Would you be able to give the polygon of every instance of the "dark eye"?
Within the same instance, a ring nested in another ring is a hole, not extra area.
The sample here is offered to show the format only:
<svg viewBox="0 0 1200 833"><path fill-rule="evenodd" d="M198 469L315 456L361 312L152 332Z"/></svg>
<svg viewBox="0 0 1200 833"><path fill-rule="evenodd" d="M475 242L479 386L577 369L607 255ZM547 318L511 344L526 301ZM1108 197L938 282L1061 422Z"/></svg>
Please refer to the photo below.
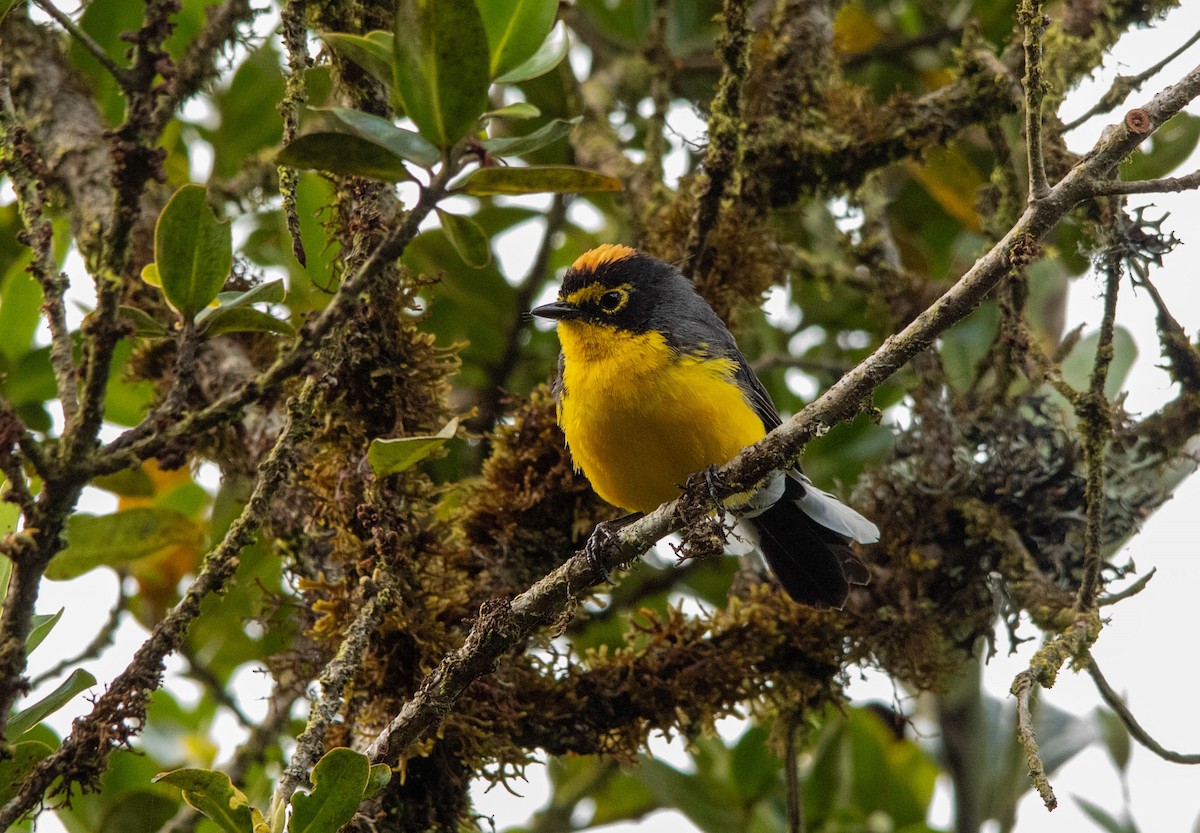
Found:
<svg viewBox="0 0 1200 833"><path fill-rule="evenodd" d="M617 291L613 291L603 294L599 299L599 306L604 310L610 312L615 311L622 306L624 298L622 293Z"/></svg>

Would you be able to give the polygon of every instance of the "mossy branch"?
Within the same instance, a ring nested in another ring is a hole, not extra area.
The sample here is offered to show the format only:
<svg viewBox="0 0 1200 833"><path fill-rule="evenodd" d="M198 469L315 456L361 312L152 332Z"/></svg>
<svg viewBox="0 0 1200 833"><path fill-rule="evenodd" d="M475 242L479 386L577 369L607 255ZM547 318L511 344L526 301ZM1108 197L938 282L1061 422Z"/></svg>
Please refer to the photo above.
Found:
<svg viewBox="0 0 1200 833"><path fill-rule="evenodd" d="M696 478L678 499L664 505L598 543L591 565L581 551L512 600L494 599L484 604L462 646L444 657L436 669L425 677L416 692L367 750L373 762L393 762L439 724L471 681L492 671L500 658L540 628L569 618L576 599L603 578L603 571L621 568L668 533L681 529L688 518L707 515L714 497L721 499L752 489L772 473L790 467L809 440L860 411L874 389L975 308L1002 280L1037 256L1038 244L1073 207L1094 196L1097 184L1146 137L1117 124L1107 130L1095 147L1041 200L1028 206L1013 228L956 283L943 296L807 407L721 468L710 479ZM1200 93L1200 70L1198 66L1176 84L1161 91L1145 107L1155 130ZM1080 642L1080 651L1091 642Z"/></svg>

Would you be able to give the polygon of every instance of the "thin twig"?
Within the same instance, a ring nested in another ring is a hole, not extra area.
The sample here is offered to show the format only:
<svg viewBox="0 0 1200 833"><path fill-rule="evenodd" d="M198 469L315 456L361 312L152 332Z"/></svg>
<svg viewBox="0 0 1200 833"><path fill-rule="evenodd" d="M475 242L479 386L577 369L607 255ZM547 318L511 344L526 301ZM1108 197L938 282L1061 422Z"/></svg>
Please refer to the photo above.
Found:
<svg viewBox="0 0 1200 833"><path fill-rule="evenodd" d="M1029 175L1029 200L1034 201L1044 199L1049 192L1042 141L1043 102L1046 90L1046 83L1042 71L1042 39L1049 20L1043 10L1043 0L1023 0L1018 10L1018 19L1024 30L1025 73L1022 79L1026 98L1025 118Z"/></svg>
<svg viewBox="0 0 1200 833"><path fill-rule="evenodd" d="M282 34L288 58L285 96L280 105L284 126L282 141L285 145L296 137L299 127L299 114L307 98L305 83L305 73L310 63L307 41L305 0L286 0L281 13ZM299 172L294 168L280 164L278 168L279 188L294 256L301 266L306 266L306 254L301 237L296 191L299 183Z"/></svg>
<svg viewBox="0 0 1200 833"><path fill-rule="evenodd" d="M1095 105L1082 115L1063 126L1062 132L1067 132L1078 127L1094 116L1109 112L1116 108L1132 93L1140 89L1144 82L1159 72L1168 64L1200 40L1200 29L1179 47L1160 61L1141 73L1134 76L1117 75L1108 91L1102 96Z"/></svg>
<svg viewBox="0 0 1200 833"><path fill-rule="evenodd" d="M1140 577L1128 587L1116 593L1107 594L1099 599L1097 603L1100 607L1112 605L1134 596L1141 592L1147 585L1156 573L1157 567L1151 569L1148 573Z"/></svg>
<svg viewBox="0 0 1200 833"><path fill-rule="evenodd" d="M1087 611L1093 607L1100 587L1100 571L1103 560L1101 549L1106 498L1104 463L1105 452L1112 430L1111 408L1105 392L1108 370L1114 354L1113 343L1118 292L1122 273L1120 256L1115 250L1105 253L1106 281L1103 312L1088 392L1077 399L1076 410L1081 422L1086 476L1085 494L1086 514L1083 549L1084 566L1076 603L1077 611Z"/></svg>
<svg viewBox="0 0 1200 833"><path fill-rule="evenodd" d="M1200 169L1189 174L1179 177L1170 177L1157 179L1128 181L1116 180L1110 180L1098 184L1095 190L1097 196L1177 192L1200 189Z"/></svg>
<svg viewBox="0 0 1200 833"><path fill-rule="evenodd" d="M715 252L707 243L708 236L718 220L721 204L733 181L741 152L741 100L742 86L748 73L752 29L749 19L749 3L744 0L725 0L721 14L723 25L717 48L723 64L723 72L712 101L708 130L709 141L703 165L703 175L697 186L697 203L690 228L683 268L685 274L692 278L706 276L715 258Z"/></svg>
<svg viewBox="0 0 1200 833"><path fill-rule="evenodd" d="M1091 652L1086 655L1087 669L1102 697L1112 710L1116 713L1128 730L1131 736L1146 748L1161 758L1172 763L1192 765L1200 764L1200 753L1180 753L1166 749L1152 737L1137 721L1122 698L1111 686L1101 672Z"/></svg>
<svg viewBox="0 0 1200 833"><path fill-rule="evenodd" d="M55 20L87 51L110 73L124 91L128 92L133 83L133 78L129 69L120 66L92 36L81 28L67 15L47 0L34 0L35 4Z"/></svg>
<svg viewBox="0 0 1200 833"><path fill-rule="evenodd" d="M207 666L197 657L185 640L181 640L177 653L188 663L185 675L198 683L211 694L216 702L230 711L245 730L251 729L257 724L245 712L234 696L229 693L224 682Z"/></svg>
<svg viewBox="0 0 1200 833"><path fill-rule="evenodd" d="M1035 681L1032 671L1026 670L1017 675L1012 687L1012 693L1017 697L1017 728L1018 738L1025 752L1028 771L1034 785L1048 810L1053 811L1057 806L1057 799L1049 782L1039 751L1034 730L1031 699L1035 689Z"/></svg>

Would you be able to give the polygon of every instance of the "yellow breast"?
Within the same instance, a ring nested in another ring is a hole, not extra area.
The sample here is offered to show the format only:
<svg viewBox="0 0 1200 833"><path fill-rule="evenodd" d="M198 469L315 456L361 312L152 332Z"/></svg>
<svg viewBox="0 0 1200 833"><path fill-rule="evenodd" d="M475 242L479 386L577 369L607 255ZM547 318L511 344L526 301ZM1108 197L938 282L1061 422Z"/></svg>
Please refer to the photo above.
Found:
<svg viewBox="0 0 1200 833"><path fill-rule="evenodd" d="M649 511L675 496L689 475L713 464L722 464L766 434L762 422L744 398L733 376L735 367L732 360L673 355L660 333L636 334L614 328L574 321L559 321L558 332L564 355L564 392L559 405L559 416L574 462L604 500L629 511Z"/></svg>

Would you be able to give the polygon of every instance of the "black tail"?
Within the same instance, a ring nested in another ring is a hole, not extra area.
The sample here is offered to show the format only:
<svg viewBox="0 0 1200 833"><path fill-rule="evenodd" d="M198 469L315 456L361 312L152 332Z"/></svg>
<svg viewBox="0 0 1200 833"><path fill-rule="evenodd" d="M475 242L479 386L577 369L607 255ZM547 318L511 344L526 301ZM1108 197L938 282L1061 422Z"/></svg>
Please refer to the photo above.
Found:
<svg viewBox="0 0 1200 833"><path fill-rule="evenodd" d="M761 551L767 563L784 590L796 601L820 609L842 609L852 585L866 585L871 576L866 567L854 554L848 538L821 525L804 513L802 509L785 494L773 507L746 522L759 533Z"/></svg>

